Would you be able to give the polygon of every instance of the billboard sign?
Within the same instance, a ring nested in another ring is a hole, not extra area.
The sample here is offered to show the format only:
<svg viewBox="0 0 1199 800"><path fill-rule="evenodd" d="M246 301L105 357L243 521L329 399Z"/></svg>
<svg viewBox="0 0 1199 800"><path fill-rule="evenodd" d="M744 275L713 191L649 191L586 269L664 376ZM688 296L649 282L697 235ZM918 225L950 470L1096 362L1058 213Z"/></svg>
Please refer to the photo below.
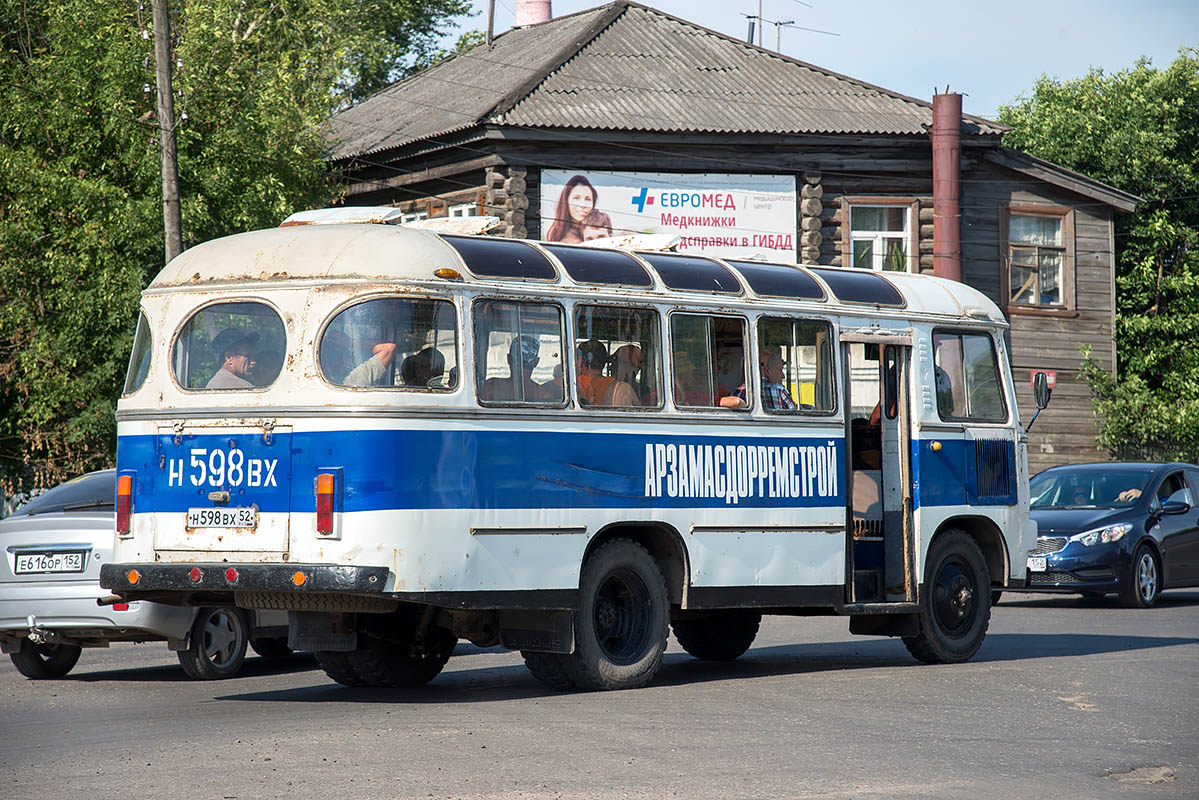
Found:
<svg viewBox="0 0 1199 800"><path fill-rule="evenodd" d="M796 182L794 175L701 174L633 172L590 172L545 169L541 174L540 222L542 239L574 244L588 239L636 233L674 234L683 237L677 249L685 253L729 257L747 257L754 253L774 260L795 261L797 253Z"/></svg>

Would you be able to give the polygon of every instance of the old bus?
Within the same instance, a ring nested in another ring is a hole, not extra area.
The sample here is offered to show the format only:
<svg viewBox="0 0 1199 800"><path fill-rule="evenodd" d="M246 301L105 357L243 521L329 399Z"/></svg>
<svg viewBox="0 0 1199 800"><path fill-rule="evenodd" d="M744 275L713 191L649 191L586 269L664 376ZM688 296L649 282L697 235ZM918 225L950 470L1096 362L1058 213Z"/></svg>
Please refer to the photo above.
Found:
<svg viewBox="0 0 1199 800"><path fill-rule="evenodd" d="M1029 521L1025 435L1018 416L1001 312L987 297L965 285L920 275L775 264L439 233L385 224L310 224L250 232L201 244L171 261L144 292L128 377L118 411L118 550L101 583L123 598L289 611L291 648L312 650L333 680L352 686L415 686L438 675L459 639L520 650L533 675L557 689L639 687L655 676L671 629L682 648L699 659L735 659L752 645L763 614L847 616L854 634L899 636L921 662L961 662L978 651L989 623L992 592L1023 585L1036 527Z"/></svg>

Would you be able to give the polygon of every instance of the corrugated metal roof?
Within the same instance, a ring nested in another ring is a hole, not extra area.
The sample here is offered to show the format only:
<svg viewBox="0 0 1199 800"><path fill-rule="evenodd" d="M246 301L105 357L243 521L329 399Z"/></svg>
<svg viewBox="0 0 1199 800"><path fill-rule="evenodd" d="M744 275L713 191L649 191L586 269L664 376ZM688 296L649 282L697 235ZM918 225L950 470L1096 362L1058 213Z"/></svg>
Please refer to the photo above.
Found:
<svg viewBox="0 0 1199 800"><path fill-rule="evenodd" d="M338 142L333 158L365 154L484 123L539 128L766 134L925 134L932 121L931 103L897 94L763 49L638 4L622 1L497 36L491 50L479 47L380 92L330 121ZM1007 128L979 117L963 117L964 134L1000 134Z"/></svg>

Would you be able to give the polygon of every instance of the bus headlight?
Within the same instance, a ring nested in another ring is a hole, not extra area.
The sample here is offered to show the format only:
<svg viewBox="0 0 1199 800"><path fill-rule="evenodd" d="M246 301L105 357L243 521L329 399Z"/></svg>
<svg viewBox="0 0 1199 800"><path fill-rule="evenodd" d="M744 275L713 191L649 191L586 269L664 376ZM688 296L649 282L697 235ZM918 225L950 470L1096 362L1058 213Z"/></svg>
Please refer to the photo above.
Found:
<svg viewBox="0 0 1199 800"><path fill-rule="evenodd" d="M1086 546L1090 546L1100 543L1111 543L1119 540L1132 529L1133 525L1129 523L1120 523L1084 532L1070 537L1069 541L1078 542Z"/></svg>

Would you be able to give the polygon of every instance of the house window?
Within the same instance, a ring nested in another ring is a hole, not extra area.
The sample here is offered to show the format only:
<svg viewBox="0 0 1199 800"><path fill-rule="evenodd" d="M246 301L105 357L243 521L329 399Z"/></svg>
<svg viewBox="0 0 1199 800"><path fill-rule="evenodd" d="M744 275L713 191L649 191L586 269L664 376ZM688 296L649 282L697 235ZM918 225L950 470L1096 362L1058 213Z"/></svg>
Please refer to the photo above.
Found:
<svg viewBox="0 0 1199 800"><path fill-rule="evenodd" d="M1059 215L1047 216L1012 213L1009 217L1010 303L1014 305L1047 306L1063 306L1066 254L1063 217Z"/></svg>
<svg viewBox="0 0 1199 800"><path fill-rule="evenodd" d="M918 250L918 240L914 234L917 203L915 198L893 197L843 197L842 202L843 219L849 224L842 223L842 266L879 271L911 271L915 269Z"/></svg>
<svg viewBox="0 0 1199 800"><path fill-rule="evenodd" d="M460 204L452 205L448 207L448 216L452 218L455 217L469 217L478 215L478 208L476 203L462 203Z"/></svg>
<svg viewBox="0 0 1199 800"><path fill-rule="evenodd" d="M406 213L401 216L401 223L405 224L430 218L428 211L417 211L419 212Z"/></svg>

